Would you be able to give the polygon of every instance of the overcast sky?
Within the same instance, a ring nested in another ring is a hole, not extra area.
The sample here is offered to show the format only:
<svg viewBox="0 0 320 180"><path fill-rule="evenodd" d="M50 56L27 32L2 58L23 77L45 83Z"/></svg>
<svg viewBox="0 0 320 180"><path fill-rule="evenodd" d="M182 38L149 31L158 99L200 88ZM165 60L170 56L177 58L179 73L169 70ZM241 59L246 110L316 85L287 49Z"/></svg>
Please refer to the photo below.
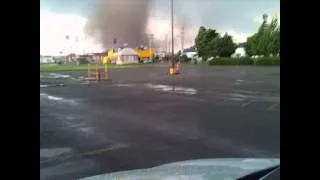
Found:
<svg viewBox="0 0 320 180"><path fill-rule="evenodd" d="M262 14L267 13L271 20L271 16L276 15L280 18L280 0L174 0L175 20L180 22L184 20L186 28L186 44L191 44L198 29L202 25L206 27L211 27L218 30L219 32L223 33L227 32L232 35L237 42L245 41L246 37L256 32L262 21ZM95 0L41 0L41 10L45 9L56 13L67 14L76 14L85 17L87 17L95 11ZM150 15L155 20L153 24L160 24L160 22L170 28L170 4L171 0L151 0L152 2L150 6ZM158 33L155 29L152 33Z"/></svg>

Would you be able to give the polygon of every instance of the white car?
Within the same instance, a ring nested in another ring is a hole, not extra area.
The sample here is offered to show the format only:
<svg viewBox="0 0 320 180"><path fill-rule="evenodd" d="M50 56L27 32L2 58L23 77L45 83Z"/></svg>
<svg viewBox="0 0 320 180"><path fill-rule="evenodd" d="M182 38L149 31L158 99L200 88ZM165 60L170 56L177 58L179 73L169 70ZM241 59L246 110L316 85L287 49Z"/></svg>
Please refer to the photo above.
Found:
<svg viewBox="0 0 320 180"><path fill-rule="evenodd" d="M144 60L143 63L152 63L152 60L148 59L150 60Z"/></svg>

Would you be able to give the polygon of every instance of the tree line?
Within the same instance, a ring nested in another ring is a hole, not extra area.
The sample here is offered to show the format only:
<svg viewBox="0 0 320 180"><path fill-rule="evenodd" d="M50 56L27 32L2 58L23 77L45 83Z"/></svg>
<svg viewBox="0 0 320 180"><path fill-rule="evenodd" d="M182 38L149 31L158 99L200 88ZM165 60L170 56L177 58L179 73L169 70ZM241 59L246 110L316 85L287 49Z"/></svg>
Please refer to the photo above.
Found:
<svg viewBox="0 0 320 180"><path fill-rule="evenodd" d="M256 33L249 37L248 37L246 42L240 44L244 48L248 56L260 55L267 56L273 55L274 56L280 54L280 26L278 22L278 18L276 17L273 18L269 24L267 21L267 16L265 13L263 16L263 22ZM195 39L195 45L198 56L202 58L205 62L209 57L229 57L234 54L237 47L239 47L233 40L232 36L226 33L222 36L214 29L208 28L207 30L205 27L201 26Z"/></svg>
<svg viewBox="0 0 320 180"><path fill-rule="evenodd" d="M258 55L270 56L271 55L275 56L280 54L280 26L278 22L278 18L274 17L268 25L267 20L267 16L265 13L263 16L263 22L260 27L258 31L258 32L247 38L247 41L244 47L245 47L246 54L249 56Z"/></svg>
<svg viewBox="0 0 320 180"><path fill-rule="evenodd" d="M201 26L195 39L195 45L198 55L198 56L202 57L204 61L208 59L210 57L214 57L218 56L223 57L229 57L234 53L236 48L236 44L233 41L232 36L231 36L226 33L222 36L215 30L210 28L206 29L205 27Z"/></svg>

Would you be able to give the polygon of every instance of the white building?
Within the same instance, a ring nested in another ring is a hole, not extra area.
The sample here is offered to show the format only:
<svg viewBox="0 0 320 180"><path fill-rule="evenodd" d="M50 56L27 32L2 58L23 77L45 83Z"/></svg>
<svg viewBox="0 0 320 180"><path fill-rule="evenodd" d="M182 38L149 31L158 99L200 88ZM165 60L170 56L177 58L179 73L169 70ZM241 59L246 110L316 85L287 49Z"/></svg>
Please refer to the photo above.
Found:
<svg viewBox="0 0 320 180"><path fill-rule="evenodd" d="M186 56L190 59L194 58L197 54L196 49L193 47L189 47L191 48L184 49L182 54L186 55Z"/></svg>
<svg viewBox="0 0 320 180"><path fill-rule="evenodd" d="M40 63L54 63L55 61L53 58L53 56L40 56Z"/></svg>
<svg viewBox="0 0 320 180"><path fill-rule="evenodd" d="M234 57L242 57L246 56L245 49L242 47L238 47L235 51L235 53L231 56Z"/></svg>
<svg viewBox="0 0 320 180"><path fill-rule="evenodd" d="M184 54L189 58L191 59L192 58L196 56L197 54L197 52L185 52Z"/></svg>
<svg viewBox="0 0 320 180"><path fill-rule="evenodd" d="M116 64L138 64L139 62L139 56L137 52L131 48L124 48L117 53L117 57Z"/></svg>

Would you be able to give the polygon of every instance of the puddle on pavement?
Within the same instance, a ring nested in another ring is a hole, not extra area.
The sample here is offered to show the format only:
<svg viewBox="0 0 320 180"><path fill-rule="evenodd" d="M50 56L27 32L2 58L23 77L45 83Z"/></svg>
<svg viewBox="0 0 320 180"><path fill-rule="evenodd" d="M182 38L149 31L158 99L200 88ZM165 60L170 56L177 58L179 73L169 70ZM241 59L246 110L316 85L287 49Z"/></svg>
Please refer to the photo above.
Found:
<svg viewBox="0 0 320 180"><path fill-rule="evenodd" d="M234 84L235 85L241 85L243 81L244 83L244 80L236 80Z"/></svg>
<svg viewBox="0 0 320 180"><path fill-rule="evenodd" d="M64 154L73 152L72 151L72 149L70 148L53 148L47 149L41 148L40 151L40 158L47 158L54 157Z"/></svg>
<svg viewBox="0 0 320 180"><path fill-rule="evenodd" d="M66 86L62 83L58 84L40 84L40 88L44 88L53 87L59 87Z"/></svg>
<svg viewBox="0 0 320 180"><path fill-rule="evenodd" d="M87 127L83 127L79 128L80 131L86 133L92 133L93 132L93 128Z"/></svg>
<svg viewBox="0 0 320 180"><path fill-rule="evenodd" d="M144 87L156 90L156 91L171 92L182 94L193 95L197 94L197 90L192 88L188 88L179 86L161 85L162 84L144 84Z"/></svg>
<svg viewBox="0 0 320 180"><path fill-rule="evenodd" d="M73 105L77 105L79 103L75 101L76 100L66 99L62 97L60 97L49 95L44 93L40 93L40 96L45 97L49 100L51 100L65 103Z"/></svg>
<svg viewBox="0 0 320 180"><path fill-rule="evenodd" d="M233 97L240 98L248 98L248 96L241 94L235 93L231 93L232 98Z"/></svg>
<svg viewBox="0 0 320 180"><path fill-rule="evenodd" d="M134 87L136 85L132 84L116 84L116 86L121 87Z"/></svg>
<svg viewBox="0 0 320 180"><path fill-rule="evenodd" d="M237 93L241 93L248 94L258 94L260 93L255 91L241 90L233 90Z"/></svg>
<svg viewBox="0 0 320 180"><path fill-rule="evenodd" d="M149 83L140 85L138 84L133 84L117 83L119 84L115 84L115 86L120 87L142 87L152 89L157 91L168 92L172 92L180 94L194 95L197 94L197 90L192 88L183 87L179 86L175 86L159 84L153 84Z"/></svg>
<svg viewBox="0 0 320 180"><path fill-rule="evenodd" d="M72 75L62 74L54 73L50 73L45 75L44 74L40 74L40 79L44 78L55 79L69 79L77 81L81 81L90 80L90 78L82 76L74 77L70 76Z"/></svg>
<svg viewBox="0 0 320 180"><path fill-rule="evenodd" d="M238 98L232 98L229 100L240 101L246 101L248 99Z"/></svg>
<svg viewBox="0 0 320 180"><path fill-rule="evenodd" d="M248 100L248 96L246 95L236 93L232 93L230 94L231 98L230 96L229 100L238 101L244 101Z"/></svg>
<svg viewBox="0 0 320 180"><path fill-rule="evenodd" d="M256 92L251 92L249 91L245 93L248 95L246 95L238 93L233 93L229 94L229 100L240 101L252 100L256 101L265 102L276 102L274 103L280 102L280 96L271 96L267 95L259 94ZM239 92L241 91L236 91Z"/></svg>
<svg viewBox="0 0 320 180"><path fill-rule="evenodd" d="M61 74L53 73L48 74L52 77L50 78L68 78L71 76L69 75Z"/></svg>
<svg viewBox="0 0 320 180"><path fill-rule="evenodd" d="M60 100L63 100L64 98L52 96L48 95L50 96L47 96L48 99L53 100L58 100L56 101Z"/></svg>
<svg viewBox="0 0 320 180"><path fill-rule="evenodd" d="M54 73L51 73L47 74L40 74L40 78L54 78L52 79L59 78L70 78L70 75L62 74Z"/></svg>
<svg viewBox="0 0 320 180"><path fill-rule="evenodd" d="M80 76L76 78L74 78L74 80L83 81L89 80L89 78L87 77Z"/></svg>

